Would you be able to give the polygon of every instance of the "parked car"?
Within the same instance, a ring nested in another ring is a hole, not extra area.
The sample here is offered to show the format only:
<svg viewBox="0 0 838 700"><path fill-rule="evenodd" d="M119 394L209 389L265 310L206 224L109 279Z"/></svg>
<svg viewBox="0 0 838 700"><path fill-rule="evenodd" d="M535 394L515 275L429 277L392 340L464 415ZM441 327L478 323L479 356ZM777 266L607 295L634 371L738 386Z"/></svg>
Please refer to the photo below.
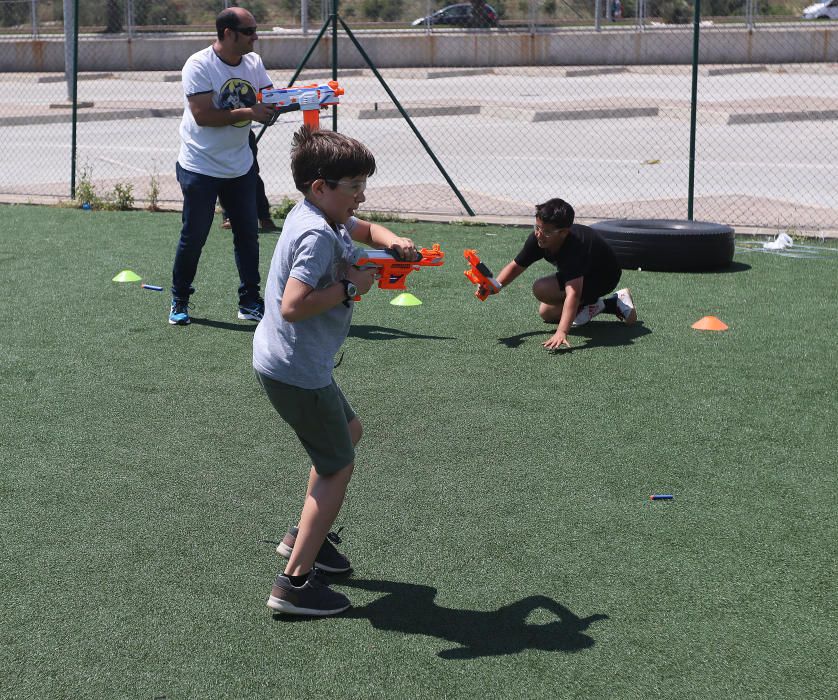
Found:
<svg viewBox="0 0 838 700"><path fill-rule="evenodd" d="M805 19L838 19L838 0L826 0L822 2L818 2L807 7L803 10L802 17Z"/></svg>
<svg viewBox="0 0 838 700"><path fill-rule="evenodd" d="M476 11L473 3L459 3L444 7L428 16L416 19L412 22L412 26L420 26L425 24L476 27L498 27L498 15L494 8L487 3L478 4Z"/></svg>

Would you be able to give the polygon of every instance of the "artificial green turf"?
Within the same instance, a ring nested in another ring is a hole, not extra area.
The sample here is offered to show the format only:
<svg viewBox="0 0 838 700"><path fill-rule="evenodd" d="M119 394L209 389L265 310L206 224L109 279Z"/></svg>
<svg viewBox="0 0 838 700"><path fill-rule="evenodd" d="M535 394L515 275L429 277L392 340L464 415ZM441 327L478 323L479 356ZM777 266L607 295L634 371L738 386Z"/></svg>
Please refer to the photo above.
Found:
<svg viewBox="0 0 838 700"><path fill-rule="evenodd" d="M366 426L346 507L338 521L356 572L338 584L356 606L340 618L304 621L272 616L264 601L281 562L265 540L278 540L298 514L307 474L305 454L259 392L250 367L252 323L235 321L237 283L230 233L214 228L199 268L191 327L168 326L168 295L110 281L123 268L167 289L180 218L174 214L110 213L19 206L0 208L0 283L5 301L0 312L2 495L2 695L11 698L430 698L835 697L836 324L838 256L833 248L813 260L739 251L733 271L716 274L623 273L638 305L640 323L629 329L603 316L570 334L574 350L551 355L540 348L552 329L537 318L529 283L550 268L539 263L500 295L481 304L464 276L463 248L474 247L496 272L516 253L525 233L515 229L417 224L391 225L423 245L441 242L447 264L411 274L408 288L425 303L418 307L391 307L392 293L375 290L358 305L342 363L334 374ZM689 325L709 313L731 325L725 333L695 332ZM277 236L261 239L264 273ZM674 493L672 502L649 502L650 493Z"/></svg>

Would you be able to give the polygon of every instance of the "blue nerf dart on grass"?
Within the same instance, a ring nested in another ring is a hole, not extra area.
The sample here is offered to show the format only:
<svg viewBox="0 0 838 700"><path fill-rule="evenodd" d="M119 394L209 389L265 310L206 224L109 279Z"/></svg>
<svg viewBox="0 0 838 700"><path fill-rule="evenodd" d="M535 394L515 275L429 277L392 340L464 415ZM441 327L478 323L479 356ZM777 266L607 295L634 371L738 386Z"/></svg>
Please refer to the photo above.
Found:
<svg viewBox="0 0 838 700"><path fill-rule="evenodd" d="M161 286L152 285L143 283L144 284L140 284L141 288L150 290L155 291L163 291L163 287Z"/></svg>
<svg viewBox="0 0 838 700"><path fill-rule="evenodd" d="M654 494L650 496L650 500L671 500L675 497L671 494Z"/></svg>

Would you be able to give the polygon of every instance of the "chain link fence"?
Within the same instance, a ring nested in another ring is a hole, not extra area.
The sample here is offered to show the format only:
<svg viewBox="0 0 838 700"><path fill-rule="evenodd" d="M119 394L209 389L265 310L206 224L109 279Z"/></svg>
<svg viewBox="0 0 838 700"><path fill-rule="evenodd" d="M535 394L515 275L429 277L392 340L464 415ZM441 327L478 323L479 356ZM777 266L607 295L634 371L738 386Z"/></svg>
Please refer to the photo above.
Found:
<svg viewBox="0 0 838 700"><path fill-rule="evenodd" d="M534 203L558 195L573 203L581 219L666 218L710 220L746 227L822 232L838 230L838 66L838 23L803 21L799 8L717 0L702 10L699 35L693 32L693 6L679 0L574 0L472 1L447 10L429 0L355 0L337 8L357 45L341 25L337 46L337 77L346 92L336 114L322 113L321 123L365 141L375 153L379 167L368 188L366 209L411 215L531 217ZM0 62L3 66L0 129L7 152L0 167L0 199L69 201L71 185L93 188L104 200L178 208L181 195L174 176L183 103L179 69L188 56L213 41L215 14L229 4L218 0L79 0L78 76L73 77L72 31L65 42L64 15L73 13L73 0L0 0ZM257 47L276 86L286 85L331 12L331 4L293 0L271 3L258 1L244 5L255 14L261 30ZM296 113L283 115L260 139L259 163L271 203L298 198L289 171L289 140L303 119ZM322 82L332 77L332 35L329 27L296 82ZM697 43L699 62L694 72L691 59ZM394 95L409 117L408 122L391 99Z"/></svg>

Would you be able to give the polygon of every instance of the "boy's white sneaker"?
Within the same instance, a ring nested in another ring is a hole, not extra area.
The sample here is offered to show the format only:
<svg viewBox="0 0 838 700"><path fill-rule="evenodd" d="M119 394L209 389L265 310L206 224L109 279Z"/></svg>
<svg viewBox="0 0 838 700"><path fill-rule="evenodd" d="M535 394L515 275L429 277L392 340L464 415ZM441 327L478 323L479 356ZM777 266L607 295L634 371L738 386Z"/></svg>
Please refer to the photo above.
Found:
<svg viewBox="0 0 838 700"><path fill-rule="evenodd" d="M572 327L582 326L604 310L605 304L602 298L599 298L595 303L583 306L578 312L576 317L572 323Z"/></svg>
<svg viewBox="0 0 838 700"><path fill-rule="evenodd" d="M631 325L635 323L637 319L637 314L634 302L629 289L626 288L616 291L618 312L620 317L626 325Z"/></svg>

